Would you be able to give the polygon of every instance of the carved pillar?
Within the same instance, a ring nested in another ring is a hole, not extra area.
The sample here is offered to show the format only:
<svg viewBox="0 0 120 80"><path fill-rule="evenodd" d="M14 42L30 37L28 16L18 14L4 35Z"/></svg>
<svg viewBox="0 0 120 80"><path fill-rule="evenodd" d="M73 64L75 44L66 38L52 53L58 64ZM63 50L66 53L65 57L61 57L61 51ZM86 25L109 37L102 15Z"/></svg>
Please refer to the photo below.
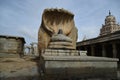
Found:
<svg viewBox="0 0 120 80"><path fill-rule="evenodd" d="M117 53L116 44L114 43L112 43L113 53L113 57L116 58L117 57Z"/></svg>
<svg viewBox="0 0 120 80"><path fill-rule="evenodd" d="M106 57L106 53L105 44L102 44L102 56L105 57Z"/></svg>
<svg viewBox="0 0 120 80"><path fill-rule="evenodd" d="M30 52L30 48L28 48L28 54L32 53Z"/></svg>
<svg viewBox="0 0 120 80"><path fill-rule="evenodd" d="M94 45L91 45L91 56L95 56L95 54Z"/></svg>

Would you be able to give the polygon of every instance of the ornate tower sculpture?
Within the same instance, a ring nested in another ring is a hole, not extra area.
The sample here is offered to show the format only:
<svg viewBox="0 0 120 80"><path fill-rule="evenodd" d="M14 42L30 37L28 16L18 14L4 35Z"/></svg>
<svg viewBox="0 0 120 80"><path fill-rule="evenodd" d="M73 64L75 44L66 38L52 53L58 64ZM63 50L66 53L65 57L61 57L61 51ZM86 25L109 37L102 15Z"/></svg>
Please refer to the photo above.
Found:
<svg viewBox="0 0 120 80"><path fill-rule="evenodd" d="M40 28L38 34L38 45L40 52L42 49L51 48L55 48L70 49L76 49L77 32L77 28L75 27L74 20L74 15L70 12L67 11L63 9L45 9L42 16L42 20Z"/></svg>
<svg viewBox="0 0 120 80"><path fill-rule="evenodd" d="M112 13L109 11L109 14L110 15L106 16L105 21L105 25L102 25L102 27L100 31L100 35L103 36L101 35L106 35L114 32L120 30L120 25L118 24L116 24L116 20L114 16L110 14Z"/></svg>

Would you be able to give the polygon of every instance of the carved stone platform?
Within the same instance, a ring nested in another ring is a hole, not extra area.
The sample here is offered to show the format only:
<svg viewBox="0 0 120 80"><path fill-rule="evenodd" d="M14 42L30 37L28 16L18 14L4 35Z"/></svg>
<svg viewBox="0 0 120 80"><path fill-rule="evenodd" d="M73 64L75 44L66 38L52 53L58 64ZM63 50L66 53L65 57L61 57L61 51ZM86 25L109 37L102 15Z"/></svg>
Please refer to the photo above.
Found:
<svg viewBox="0 0 120 80"><path fill-rule="evenodd" d="M43 54L43 55L48 56L76 56L80 55L80 52L77 50L69 50L57 49L45 49L44 53Z"/></svg>
<svg viewBox="0 0 120 80"><path fill-rule="evenodd" d="M41 72L43 73L40 73L45 75L43 76L45 80L56 80L73 79L71 78L78 79L87 79L98 78L105 79L103 78L110 79L117 79L117 63L118 59L114 58L97 57L83 56L79 56L80 51L74 50L51 50L50 52L50 49L46 49L44 53L45 54L42 54L43 59L44 63L41 65L44 67Z"/></svg>

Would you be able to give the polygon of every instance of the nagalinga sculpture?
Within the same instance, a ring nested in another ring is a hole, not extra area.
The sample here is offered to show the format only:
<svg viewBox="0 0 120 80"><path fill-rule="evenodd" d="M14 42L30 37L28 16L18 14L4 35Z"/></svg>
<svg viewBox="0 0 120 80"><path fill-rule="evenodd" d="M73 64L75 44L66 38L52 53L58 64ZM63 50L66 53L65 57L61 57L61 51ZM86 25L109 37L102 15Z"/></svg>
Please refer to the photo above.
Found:
<svg viewBox="0 0 120 80"><path fill-rule="evenodd" d="M54 35L58 34L59 30L62 30L62 34L68 37L72 40L71 45L72 43L72 47L69 49L76 49L76 45L77 35L78 37L77 32L77 28L75 26L74 19L74 15L70 12L66 11L68 10L60 9L45 9L42 15L42 21L39 29L38 36L38 47L40 52L43 48L44 49L48 48L49 45L51 41L51 39L53 36Z"/></svg>

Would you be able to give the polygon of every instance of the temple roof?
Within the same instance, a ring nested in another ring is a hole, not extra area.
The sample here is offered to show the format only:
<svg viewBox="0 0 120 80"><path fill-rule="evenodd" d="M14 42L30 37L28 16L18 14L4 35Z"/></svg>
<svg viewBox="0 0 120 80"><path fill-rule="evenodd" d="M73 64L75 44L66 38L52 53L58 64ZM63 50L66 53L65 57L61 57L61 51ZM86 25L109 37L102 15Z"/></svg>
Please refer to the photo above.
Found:
<svg viewBox="0 0 120 80"><path fill-rule="evenodd" d="M17 36L5 35L0 35L0 38L9 38L16 39L20 39L25 43L26 43L24 37Z"/></svg>
<svg viewBox="0 0 120 80"><path fill-rule="evenodd" d="M110 15L106 16L105 20L115 20L115 18L112 14L111 16L111 12L109 10L109 14Z"/></svg>

